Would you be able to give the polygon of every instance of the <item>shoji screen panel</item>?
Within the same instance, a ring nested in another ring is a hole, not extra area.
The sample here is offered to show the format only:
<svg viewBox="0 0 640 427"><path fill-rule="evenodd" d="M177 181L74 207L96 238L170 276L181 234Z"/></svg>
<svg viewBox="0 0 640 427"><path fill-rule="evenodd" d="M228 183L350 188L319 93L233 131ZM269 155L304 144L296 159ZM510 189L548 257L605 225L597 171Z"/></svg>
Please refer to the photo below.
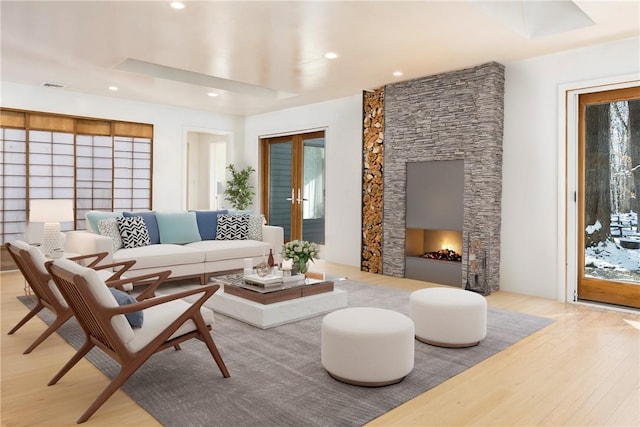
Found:
<svg viewBox="0 0 640 427"><path fill-rule="evenodd" d="M29 199L74 199L74 133L29 130L28 135L28 177ZM73 222L61 223L61 231L73 230Z"/></svg>
<svg viewBox="0 0 640 427"><path fill-rule="evenodd" d="M26 133L25 129L0 128L0 231L0 238L3 242L15 240L21 238L27 218L27 208L26 204L27 194L26 178L27 174L27 154Z"/></svg>
<svg viewBox="0 0 640 427"><path fill-rule="evenodd" d="M151 139L147 138L126 137L116 136L114 140L114 210L132 210L151 209L151 194L152 148Z"/></svg>
<svg viewBox="0 0 640 427"><path fill-rule="evenodd" d="M152 209L152 156L153 126L149 124L62 115L49 113L0 108L0 235L1 243L21 238L28 218L29 199L74 199L76 223L61 224L63 230L86 228L85 215L88 210L125 210Z"/></svg>
<svg viewBox="0 0 640 427"><path fill-rule="evenodd" d="M86 213L91 210L104 210L109 211L113 210L113 140L112 136L76 135L76 224L78 229L86 229L85 218Z"/></svg>

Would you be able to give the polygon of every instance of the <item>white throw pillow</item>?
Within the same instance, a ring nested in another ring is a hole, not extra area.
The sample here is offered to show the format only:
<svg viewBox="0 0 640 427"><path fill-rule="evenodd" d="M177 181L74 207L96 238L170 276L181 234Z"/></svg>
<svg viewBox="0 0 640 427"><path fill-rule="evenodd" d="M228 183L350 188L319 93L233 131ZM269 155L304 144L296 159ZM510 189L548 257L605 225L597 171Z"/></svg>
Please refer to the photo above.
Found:
<svg viewBox="0 0 640 427"><path fill-rule="evenodd" d="M106 218L108 219L98 220L98 226L99 234L110 237L112 240L113 254L119 249L123 247L123 244L118 225L116 218Z"/></svg>

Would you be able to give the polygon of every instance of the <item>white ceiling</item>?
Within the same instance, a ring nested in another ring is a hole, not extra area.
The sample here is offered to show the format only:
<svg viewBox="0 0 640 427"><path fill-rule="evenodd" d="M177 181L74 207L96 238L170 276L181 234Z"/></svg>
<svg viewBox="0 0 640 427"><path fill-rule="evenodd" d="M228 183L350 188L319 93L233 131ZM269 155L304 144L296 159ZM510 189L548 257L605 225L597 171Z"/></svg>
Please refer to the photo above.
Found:
<svg viewBox="0 0 640 427"><path fill-rule="evenodd" d="M594 25L534 38L533 33L550 34L548 26L565 21L566 2L542 2L411 1L314 1L185 1L186 9L174 11L168 1L1 1L0 5L1 21L1 80L33 85L51 82L65 84L65 90L172 105L229 114L250 115L352 95L396 81L420 77L494 61L506 62L640 35L640 0L619 1L575 1L576 5L593 21ZM554 3L562 3L556 13L545 8ZM519 13L533 8L535 16L522 17ZM332 60L323 57L329 50L340 56ZM396 69L405 73L400 78L392 75ZM120 88L116 93L107 90L112 84ZM210 92L218 93L217 97L206 96ZM544 19L536 23L531 21L535 17Z"/></svg>

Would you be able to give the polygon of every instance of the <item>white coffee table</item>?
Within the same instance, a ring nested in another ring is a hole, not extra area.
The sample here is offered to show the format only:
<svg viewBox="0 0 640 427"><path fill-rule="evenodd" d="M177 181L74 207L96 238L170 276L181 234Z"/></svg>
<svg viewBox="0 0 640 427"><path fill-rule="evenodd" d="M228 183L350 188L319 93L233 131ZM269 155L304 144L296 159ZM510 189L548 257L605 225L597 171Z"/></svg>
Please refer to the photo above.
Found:
<svg viewBox="0 0 640 427"><path fill-rule="evenodd" d="M224 287L229 286L220 281L223 285L219 291L211 298L212 307L214 311L220 313L262 329L265 329L300 320L336 310L347 306L347 291L334 288L330 291L268 304L265 304L225 292Z"/></svg>

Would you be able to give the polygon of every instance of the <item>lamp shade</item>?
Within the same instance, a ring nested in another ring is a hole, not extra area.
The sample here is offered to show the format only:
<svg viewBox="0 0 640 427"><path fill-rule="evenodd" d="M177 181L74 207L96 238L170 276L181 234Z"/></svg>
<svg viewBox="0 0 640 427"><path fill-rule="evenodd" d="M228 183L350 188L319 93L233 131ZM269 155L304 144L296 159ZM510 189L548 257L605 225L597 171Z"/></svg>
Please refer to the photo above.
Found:
<svg viewBox="0 0 640 427"><path fill-rule="evenodd" d="M71 200L55 199L35 199L30 201L30 222L43 222L47 223L54 222L64 222L73 221L73 201Z"/></svg>

